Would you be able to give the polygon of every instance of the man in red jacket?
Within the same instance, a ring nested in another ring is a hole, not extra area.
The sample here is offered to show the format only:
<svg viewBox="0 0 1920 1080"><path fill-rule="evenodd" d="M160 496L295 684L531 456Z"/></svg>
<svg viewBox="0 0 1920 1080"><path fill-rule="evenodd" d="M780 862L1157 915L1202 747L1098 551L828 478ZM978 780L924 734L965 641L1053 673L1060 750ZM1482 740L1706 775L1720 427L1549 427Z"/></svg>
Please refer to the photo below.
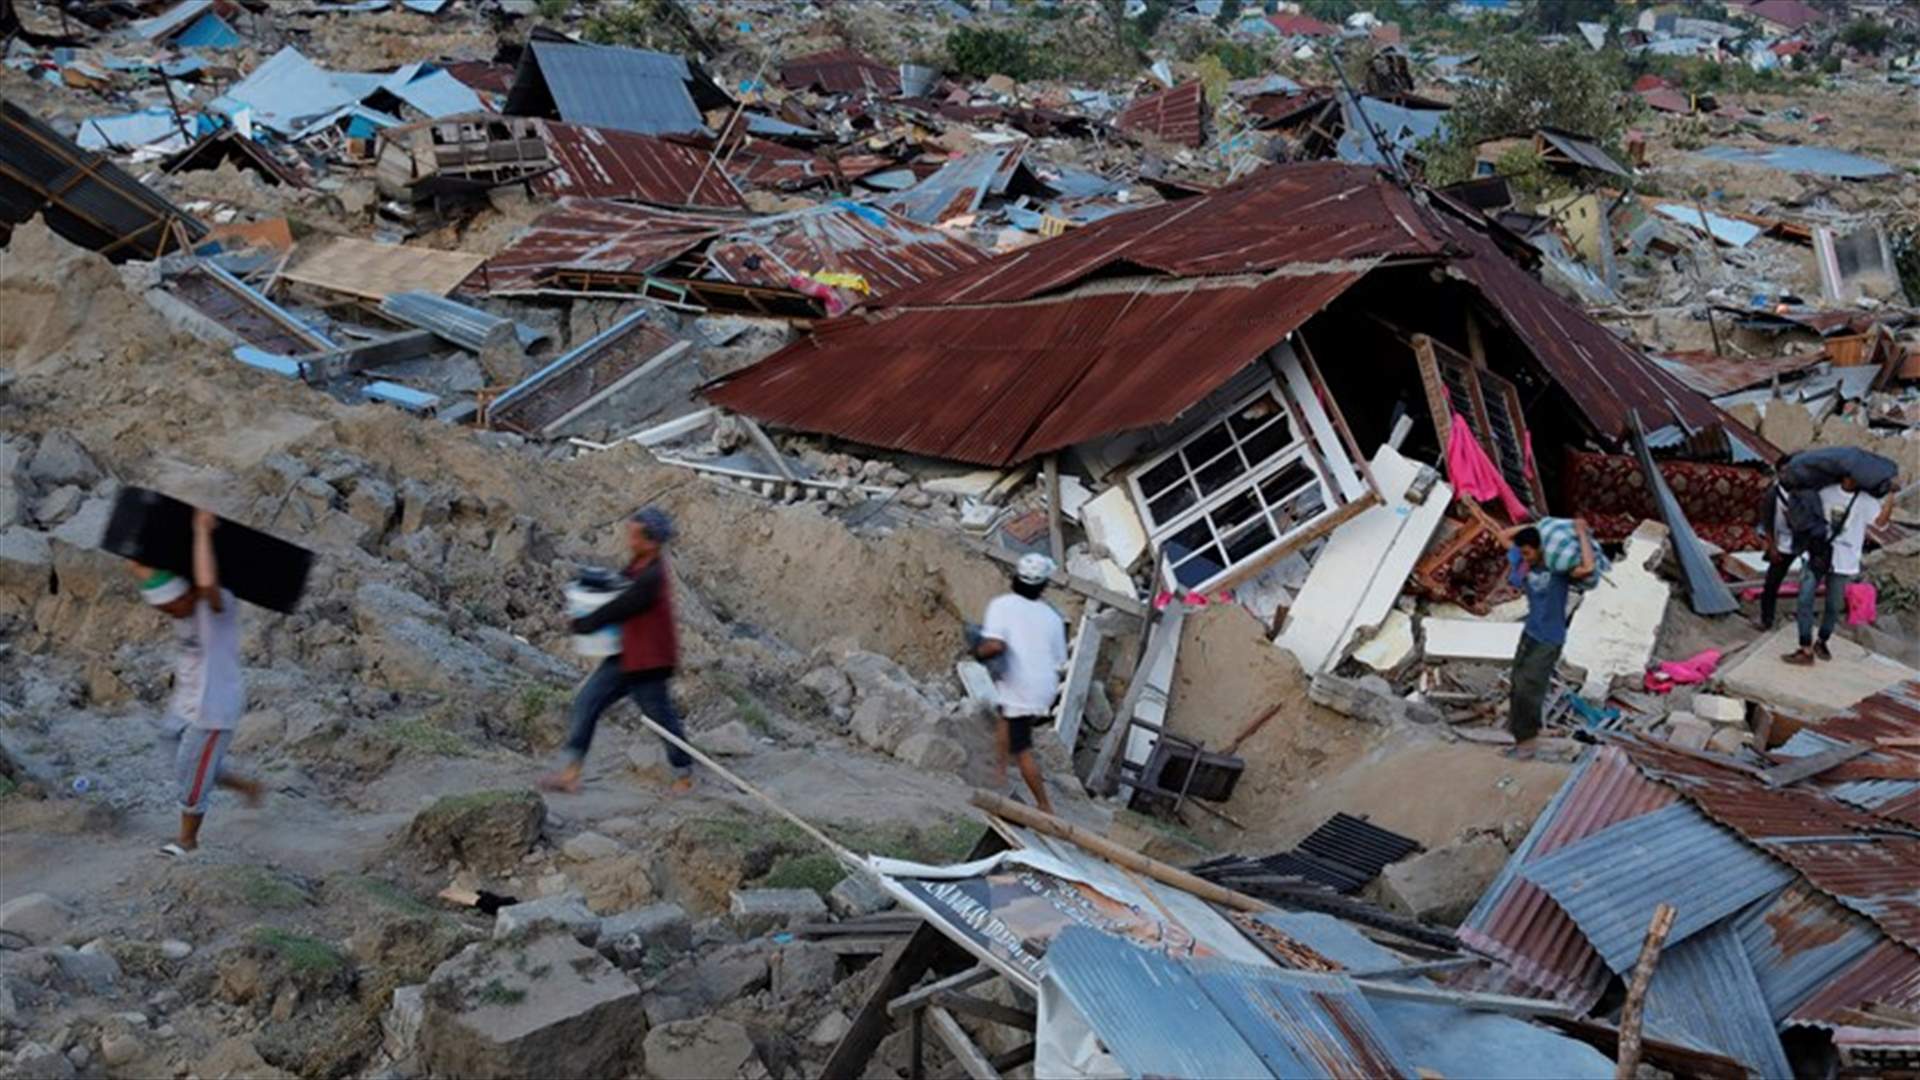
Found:
<svg viewBox="0 0 1920 1080"><path fill-rule="evenodd" d="M632 560L623 572L630 585L595 611L570 621L573 634L586 634L616 623L621 627L622 652L603 661L578 692L571 708L567 766L540 782L547 791L576 792L580 789L582 766L601 714L622 696L630 697L646 716L684 740L684 730L670 697L670 681L679 658L673 609L671 580L663 548L675 535L671 519L660 509L646 506L625 522ZM671 789L677 792L692 790L691 757L670 742L665 749L676 776Z"/></svg>

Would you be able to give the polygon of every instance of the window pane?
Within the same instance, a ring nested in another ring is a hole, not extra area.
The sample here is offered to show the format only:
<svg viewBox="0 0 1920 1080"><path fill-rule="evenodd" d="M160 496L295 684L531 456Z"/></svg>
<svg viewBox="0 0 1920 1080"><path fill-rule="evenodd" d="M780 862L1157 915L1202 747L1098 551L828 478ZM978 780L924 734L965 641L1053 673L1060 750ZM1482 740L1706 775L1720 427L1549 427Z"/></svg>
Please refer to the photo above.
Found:
<svg viewBox="0 0 1920 1080"><path fill-rule="evenodd" d="M1178 454L1174 454L1159 464L1141 474L1138 479L1139 486L1144 497L1150 501L1167 488L1184 479L1185 468Z"/></svg>
<svg viewBox="0 0 1920 1080"><path fill-rule="evenodd" d="M1219 557L1219 550L1217 546L1211 545L1185 563L1175 566L1174 577L1183 586L1193 588L1220 574L1225 568Z"/></svg>
<svg viewBox="0 0 1920 1080"><path fill-rule="evenodd" d="M1286 502L1274 506L1274 523L1279 532L1285 534L1323 514L1327 508L1323 489L1316 484L1290 495Z"/></svg>
<svg viewBox="0 0 1920 1080"><path fill-rule="evenodd" d="M1283 416L1264 429L1253 435L1242 445L1248 460L1257 465L1277 455L1296 441L1293 433L1290 419Z"/></svg>
<svg viewBox="0 0 1920 1080"><path fill-rule="evenodd" d="M1193 505L1198 501L1191 484L1183 477L1180 482L1149 502L1148 506L1149 514L1155 523L1163 525Z"/></svg>
<svg viewBox="0 0 1920 1080"><path fill-rule="evenodd" d="M1229 451L1224 457L1200 469L1195 476L1202 496L1214 495L1246 474L1248 470L1237 452Z"/></svg>
<svg viewBox="0 0 1920 1080"><path fill-rule="evenodd" d="M1226 552L1229 563L1236 564L1256 554L1275 540L1275 535L1271 527L1264 521L1258 521L1250 528L1246 529L1227 541Z"/></svg>
<svg viewBox="0 0 1920 1080"><path fill-rule="evenodd" d="M1213 426L1190 441L1182 452L1191 468L1196 470L1230 447L1232 442L1224 424Z"/></svg>
<svg viewBox="0 0 1920 1080"><path fill-rule="evenodd" d="M1255 399L1232 417L1229 423L1235 435L1243 440L1256 431L1268 425L1277 418L1285 421L1285 410L1270 392Z"/></svg>
<svg viewBox="0 0 1920 1080"><path fill-rule="evenodd" d="M1172 536L1166 541L1165 550L1170 561L1177 563L1183 560L1195 551L1213 545L1213 535L1206 521L1202 519L1192 523Z"/></svg>
<svg viewBox="0 0 1920 1080"><path fill-rule="evenodd" d="M1284 467L1261 483L1260 490L1269 506L1276 507L1284 502L1294 493L1317 482L1317 475L1304 460L1297 460Z"/></svg>
<svg viewBox="0 0 1920 1080"><path fill-rule="evenodd" d="M1228 499L1210 513L1217 533L1223 537L1261 516L1261 507L1252 490L1248 489Z"/></svg>

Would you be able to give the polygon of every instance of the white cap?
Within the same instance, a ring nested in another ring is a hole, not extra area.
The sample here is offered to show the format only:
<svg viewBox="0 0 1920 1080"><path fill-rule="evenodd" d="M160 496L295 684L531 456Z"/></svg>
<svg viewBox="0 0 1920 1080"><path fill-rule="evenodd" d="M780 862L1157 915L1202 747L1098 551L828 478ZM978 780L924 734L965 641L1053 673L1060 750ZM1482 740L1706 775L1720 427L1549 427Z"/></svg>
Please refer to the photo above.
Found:
<svg viewBox="0 0 1920 1080"><path fill-rule="evenodd" d="M1024 584L1043 584L1050 579L1055 569L1055 564L1048 556L1037 553L1029 553L1020 557L1016 566L1016 578Z"/></svg>

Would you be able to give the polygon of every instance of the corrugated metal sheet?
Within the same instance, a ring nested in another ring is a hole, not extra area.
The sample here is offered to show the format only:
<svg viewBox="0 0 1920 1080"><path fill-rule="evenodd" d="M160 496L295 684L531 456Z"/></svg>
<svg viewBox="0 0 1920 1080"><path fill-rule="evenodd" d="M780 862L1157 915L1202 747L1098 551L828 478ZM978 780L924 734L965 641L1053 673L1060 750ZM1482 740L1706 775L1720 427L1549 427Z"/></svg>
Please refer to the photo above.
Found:
<svg viewBox="0 0 1920 1080"><path fill-rule="evenodd" d="M1839 1019L1837 1014L1874 1002L1909 1011L1920 1011L1920 952L1888 939L1882 940L1849 965L1833 975L1828 982L1794 1010L1789 1023L1831 1027Z"/></svg>
<svg viewBox="0 0 1920 1080"><path fill-rule="evenodd" d="M1920 780L1863 777L1851 779L1869 767L1914 771L1914 758L1901 752L1904 748L1887 747L1861 756L1812 778L1809 782L1849 805L1884 813L1890 805L1897 809L1902 799L1920 792ZM1878 725L1857 716L1848 716L1854 729L1850 738L1831 737L1808 728L1798 731L1784 744L1773 751L1777 757L1801 757L1828 751L1849 743L1875 743L1880 733L1871 729Z"/></svg>
<svg viewBox="0 0 1920 1080"><path fill-rule="evenodd" d="M542 135L557 168L534 179L534 188L555 197L572 196L612 199L629 199L665 206L689 206L745 210L746 204L734 184L717 164L708 169L708 155L677 143L645 135L548 120L541 125Z"/></svg>
<svg viewBox="0 0 1920 1080"><path fill-rule="evenodd" d="M1661 203L1654 205L1653 210L1663 216L1686 225L1695 230L1708 233L1717 241L1742 249L1765 231L1759 225L1707 212L1703 220L1700 210L1676 204Z"/></svg>
<svg viewBox="0 0 1920 1080"><path fill-rule="evenodd" d="M1832 149L1809 146L1780 146L1757 150L1715 146L1696 151L1701 156L1720 161L1762 166L1793 172L1802 172L1842 179L1871 179L1896 175L1896 170L1882 162Z"/></svg>
<svg viewBox="0 0 1920 1080"><path fill-rule="evenodd" d="M128 28L134 36L149 41L164 38L184 29L195 19L214 8L215 0L185 0L160 15L130 23Z"/></svg>
<svg viewBox="0 0 1920 1080"><path fill-rule="evenodd" d="M231 117L245 110L251 110L251 122L285 136L293 136L317 118L354 104L360 97L291 46L286 46L209 104L209 108Z"/></svg>
<svg viewBox="0 0 1920 1080"><path fill-rule="evenodd" d="M1645 1023L1649 1029L1669 1038L1678 1037L1728 1055L1746 1065L1758 1077L1786 1079L1795 1075L1788 1064L1765 999L1732 923L1720 923L1677 944L1669 943L1659 958L1645 1002Z"/></svg>
<svg viewBox="0 0 1920 1080"><path fill-rule="evenodd" d="M1367 1002L1345 977L1286 971L1222 961L1182 964L1096 931L1070 926L1055 938L1048 954L1048 974L1132 1076L1241 1077L1360 1077L1411 1076Z"/></svg>
<svg viewBox="0 0 1920 1080"><path fill-rule="evenodd" d="M130 258L151 259L179 249L178 234L168 223L177 224L190 243L207 235L207 227L148 188L102 155L84 150L9 100L0 99L0 225L23 223L42 211L49 226L68 241L103 253L116 263Z"/></svg>
<svg viewBox="0 0 1920 1080"><path fill-rule="evenodd" d="M1775 357L1725 357L1698 351L1650 357L1653 362L1688 386L1710 397L1717 397L1768 383L1777 376L1791 375L1821 362L1824 357L1819 352Z"/></svg>
<svg viewBox="0 0 1920 1080"><path fill-rule="evenodd" d="M475 91L444 71L437 70L417 76L389 89L406 104L429 118L438 118L479 111L485 108Z"/></svg>
<svg viewBox="0 0 1920 1080"><path fill-rule="evenodd" d="M896 95L900 93L899 71L854 50L842 49L809 54L782 62L779 74L781 83L790 90L810 89L826 93Z"/></svg>
<svg viewBox="0 0 1920 1080"><path fill-rule="evenodd" d="M1858 915L1848 911L1804 882L1796 881L1774 895L1755 902L1734 919L1734 927L1752 968L1771 1017L1779 1023L1843 969L1884 938L1877 928Z"/></svg>
<svg viewBox="0 0 1920 1080"><path fill-rule="evenodd" d="M541 115L542 95L549 96L560 120L651 135L708 133L704 119L688 88L693 75L683 57L645 50L533 40L524 51L519 69L503 111L515 115Z"/></svg>
<svg viewBox="0 0 1920 1080"><path fill-rule="evenodd" d="M1585 757L1539 816L1529 834L1457 931L1464 944L1500 960L1523 982L1583 1010L1597 1001L1609 977L1603 961L1570 917L1543 890L1520 875L1525 866L1612 826L1676 802L1675 793L1644 778L1619 748L1601 747Z"/></svg>
<svg viewBox="0 0 1920 1080"><path fill-rule="evenodd" d="M1542 126L1537 132L1547 143L1577 163L1588 168L1624 177L1632 176L1631 172L1617 162L1593 141L1573 133Z"/></svg>
<svg viewBox="0 0 1920 1080"><path fill-rule="evenodd" d="M224 19L217 14L208 13L193 22L177 35L174 40L176 45L187 48L237 48L243 40L237 31Z"/></svg>
<svg viewBox="0 0 1920 1080"><path fill-rule="evenodd" d="M1413 152L1423 140L1445 135L1448 111L1441 109L1415 109L1372 97L1341 94L1340 99L1343 111L1344 129L1334 151L1339 159L1357 164L1388 165L1368 127L1369 123L1396 155L1402 157Z"/></svg>
<svg viewBox="0 0 1920 1080"><path fill-rule="evenodd" d="M514 321L428 292L410 291L387 295L380 303L380 311L407 324L430 332L470 351L478 353L490 347L506 345L517 340Z"/></svg>
<svg viewBox="0 0 1920 1080"><path fill-rule="evenodd" d="M1135 278L1105 282L1065 295L1012 306L893 309L820 323L815 334L708 392L714 403L782 425L959 461L1001 466L1101 436L1169 421L1193 406L1357 281L1358 271L1316 275L1166 280Z"/></svg>
<svg viewBox="0 0 1920 1080"><path fill-rule="evenodd" d="M1003 193L1022 160L1026 144L1019 144L982 150L948 162L936 172L900 194L882 197L874 202L914 221L931 224L978 210L987 194Z"/></svg>
<svg viewBox="0 0 1920 1080"><path fill-rule="evenodd" d="M199 260L168 281L169 292L235 334L250 345L274 354L291 355L336 348L335 343L265 296L211 261Z"/></svg>
<svg viewBox="0 0 1920 1080"><path fill-rule="evenodd" d="M1630 971L1655 908L1664 901L1678 910L1669 939L1669 948L1793 879L1792 871L1761 854L1733 833L1711 821L1691 805L1680 803L1622 822L1523 867L1523 875L1546 891L1573 919L1615 973Z"/></svg>
<svg viewBox="0 0 1920 1080"><path fill-rule="evenodd" d="M871 207L838 201L785 214L752 219L666 211L590 200L567 199L486 264L482 279L491 291L526 287L542 271L558 268L647 273L704 247L707 260L687 277L780 289L789 288L788 276L826 270L862 274L875 295L883 295L977 263L986 257L959 239Z"/></svg>
<svg viewBox="0 0 1920 1080"><path fill-rule="evenodd" d="M674 343L674 337L651 320L649 312L643 307L555 360L497 397L487 409L488 423L537 434L596 393L607 388Z"/></svg>
<svg viewBox="0 0 1920 1080"><path fill-rule="evenodd" d="M1114 120L1115 126L1124 131L1154 136L1168 143L1197 148L1205 143L1206 100L1202 84L1196 80L1165 90L1135 98Z"/></svg>
<svg viewBox="0 0 1920 1080"><path fill-rule="evenodd" d="M1920 949L1920 892L1913 887L1920 878L1920 841L1904 826L1872 812L1852 808L1805 784L1775 789L1765 788L1757 778L1675 752L1662 745L1623 737L1617 742L1645 771L1669 783L1714 819L1801 873L1812 884L1848 908L1867 917L1891 937ZM1886 832L1890 824L1901 832Z"/></svg>
<svg viewBox="0 0 1920 1080"><path fill-rule="evenodd" d="M486 262L473 281L492 292L529 288L537 274L557 267L645 273L692 250L738 220L705 214L673 212L592 199L563 198L556 209L540 217L522 234Z"/></svg>

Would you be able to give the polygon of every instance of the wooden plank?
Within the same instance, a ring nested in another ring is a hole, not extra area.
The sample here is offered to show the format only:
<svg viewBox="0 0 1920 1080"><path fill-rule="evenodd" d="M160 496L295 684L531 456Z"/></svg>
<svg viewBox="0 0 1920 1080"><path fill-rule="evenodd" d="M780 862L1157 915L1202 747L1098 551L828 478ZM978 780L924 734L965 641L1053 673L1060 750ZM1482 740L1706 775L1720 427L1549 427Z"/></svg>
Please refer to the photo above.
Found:
<svg viewBox="0 0 1920 1080"><path fill-rule="evenodd" d="M451 292L487 260L483 255L468 252L444 251L416 246L404 246L340 237L299 264L283 272L283 279L338 293L380 300L390 293L417 289L443 296Z"/></svg>
<svg viewBox="0 0 1920 1080"><path fill-rule="evenodd" d="M1134 671L1123 699L1103 740L1094 764L1087 778L1088 789L1096 794L1111 795L1117 788L1114 780L1132 724L1131 720L1148 688L1148 677L1167 651L1175 647L1184 621L1185 604L1177 600L1166 608L1152 626L1148 645Z"/></svg>
<svg viewBox="0 0 1920 1080"><path fill-rule="evenodd" d="M977 789L970 800L973 805L996 816L1075 845L1108 861L1208 901L1242 911L1262 913L1274 910L1271 905L1204 879L1149 857L1059 818L992 792Z"/></svg>
<svg viewBox="0 0 1920 1080"><path fill-rule="evenodd" d="M415 330L360 344L314 354L301 360L303 378L307 383L318 384L385 364L401 362L430 354L440 347L438 338L429 331Z"/></svg>
<svg viewBox="0 0 1920 1080"><path fill-rule="evenodd" d="M1036 1045L1033 1041L993 1058L992 1063L997 1070L1008 1071L1030 1063L1035 1059Z"/></svg>
<svg viewBox="0 0 1920 1080"><path fill-rule="evenodd" d="M1362 451L1345 420L1337 400L1327 388L1316 361L1303 334L1295 335L1299 345L1298 359L1311 385L1340 436L1351 465L1359 474L1371 492L1378 495L1380 489L1372 475L1367 455Z"/></svg>
<svg viewBox="0 0 1920 1080"><path fill-rule="evenodd" d="M1089 601L1082 615L1074 640L1056 718L1055 732L1071 758L1076 746L1097 659L1104 637L1097 621L1100 610L1098 601Z"/></svg>
<svg viewBox="0 0 1920 1080"><path fill-rule="evenodd" d="M957 990L948 989L935 992L932 1005L952 1011L963 1013L1021 1030L1033 1031L1037 1024L1037 1015L1034 1011L1016 1008L972 996Z"/></svg>
<svg viewBox="0 0 1920 1080"><path fill-rule="evenodd" d="M971 1080L999 1080L1000 1074L979 1048L971 1039L949 1011L934 1005L925 1010L926 1019L934 1034L947 1048Z"/></svg>
<svg viewBox="0 0 1920 1080"><path fill-rule="evenodd" d="M816 943L837 955L848 956L878 956L883 955L901 940L901 935L887 935L883 936L850 936L822 939Z"/></svg>
<svg viewBox="0 0 1920 1080"><path fill-rule="evenodd" d="M952 991L957 992L966 990L997 975L996 970L983 963L901 995L886 1003L887 1014L896 1017L921 1008L933 1002L934 997L943 992Z"/></svg>
<svg viewBox="0 0 1920 1080"><path fill-rule="evenodd" d="M1060 482L1058 467L1058 453L1046 455L1044 469L1048 513L1048 527L1051 558L1057 566L1065 566L1066 559L1062 521Z"/></svg>
<svg viewBox="0 0 1920 1080"><path fill-rule="evenodd" d="M1648 991L1660 953L1677 913L1672 904L1660 903L1652 917L1633 971L1621 1013L1618 1057L1615 1074L1616 1080L1634 1080L1640 1059L1644 1000Z"/></svg>
<svg viewBox="0 0 1920 1080"><path fill-rule="evenodd" d="M1868 753L1872 749L1871 745L1850 743L1839 747L1794 759L1767 769L1761 773L1761 779L1769 787L1783 787L1815 776L1836 766Z"/></svg>
<svg viewBox="0 0 1920 1080"><path fill-rule="evenodd" d="M898 942L876 965L874 988L853 1018L849 1028L823 1067L820 1075L834 1077L852 1077L862 1075L872 1054L891 1026L887 1003L907 990L944 957L960 952L959 948L930 924L923 923L910 937Z"/></svg>
<svg viewBox="0 0 1920 1080"><path fill-rule="evenodd" d="M1438 358L1434 351L1432 338L1424 334L1414 334L1410 341L1419 370L1422 386L1440 447L1444 448L1449 445L1451 432L1451 404L1440 375Z"/></svg>

